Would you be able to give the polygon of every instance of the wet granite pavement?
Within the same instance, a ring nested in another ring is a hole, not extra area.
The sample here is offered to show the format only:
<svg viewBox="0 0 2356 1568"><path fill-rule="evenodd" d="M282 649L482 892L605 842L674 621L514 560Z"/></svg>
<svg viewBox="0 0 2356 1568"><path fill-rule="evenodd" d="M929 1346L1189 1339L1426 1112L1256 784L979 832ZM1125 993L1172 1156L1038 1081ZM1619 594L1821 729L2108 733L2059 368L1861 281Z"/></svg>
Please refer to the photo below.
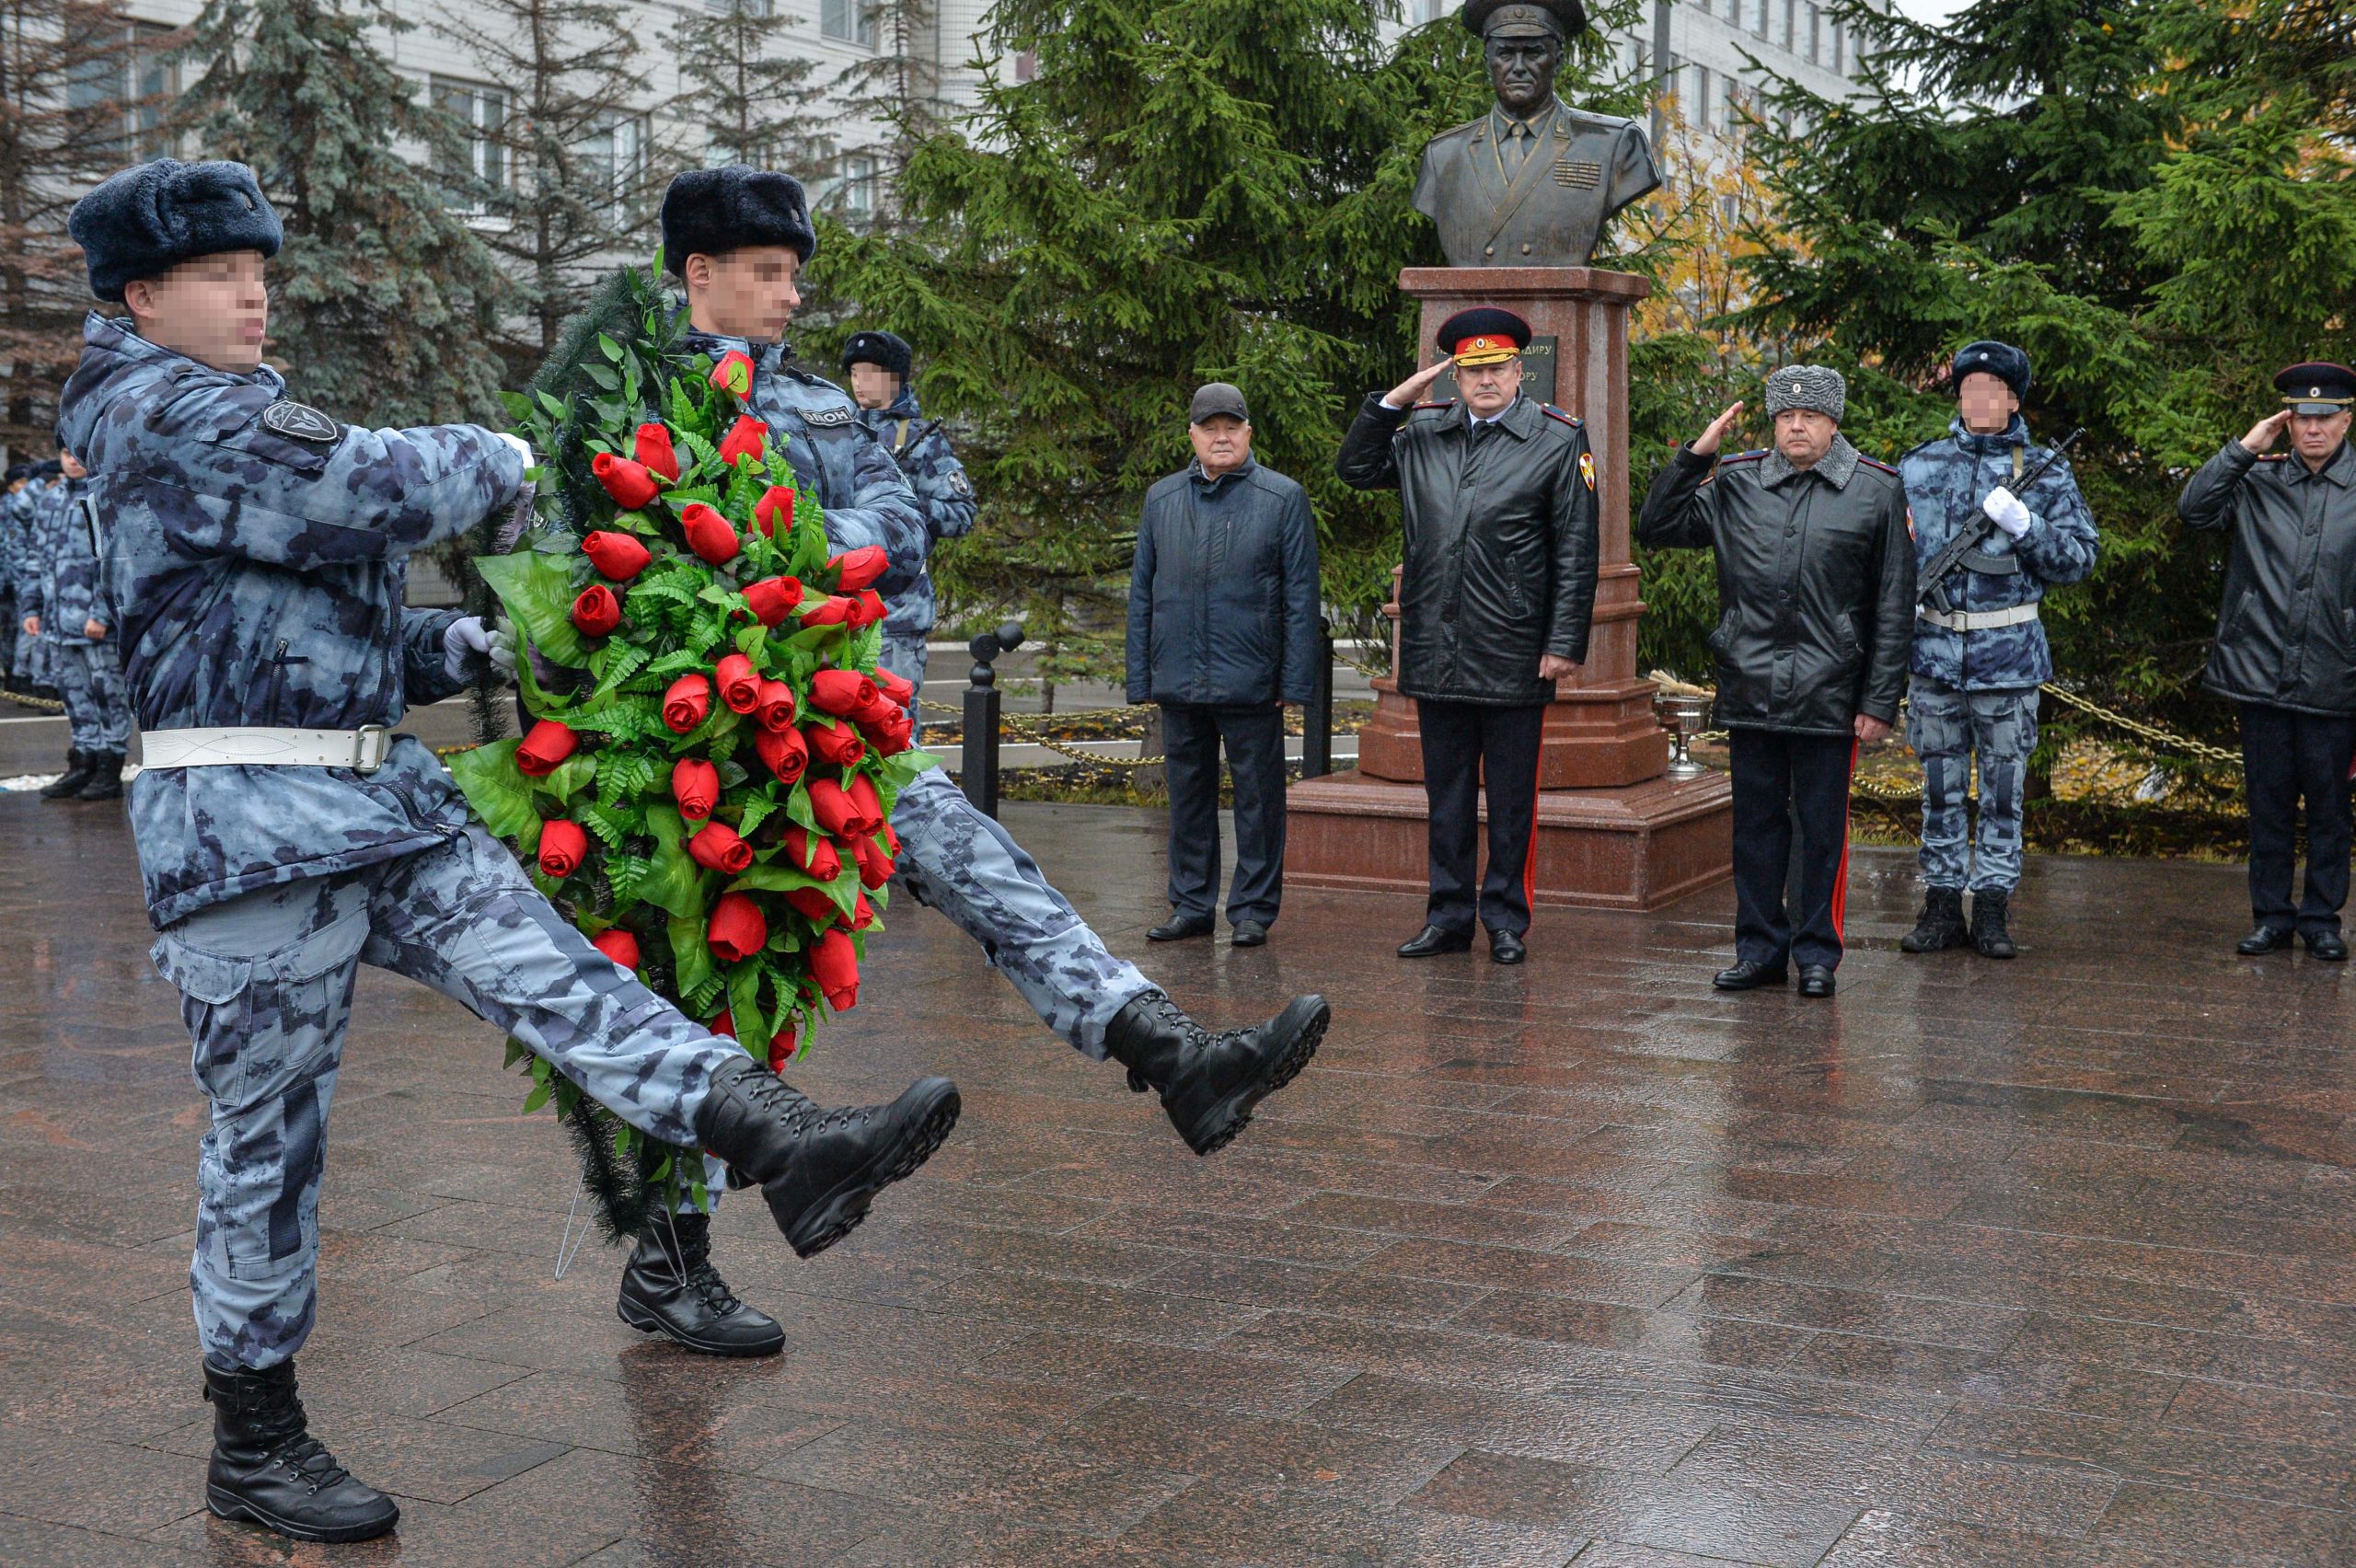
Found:
<svg viewBox="0 0 2356 1568"><path fill-rule="evenodd" d="M2015 911L2028 951L2012 965L1896 952L1912 897L1910 856L1861 852L1840 998L1712 995L1732 900L1723 889L1652 917L1544 911L1525 969L1389 956L1417 918L1414 901L1296 894L1266 950L1143 943L1161 908L1157 818L1110 809L1017 805L1008 821L1101 928L1203 1017L1231 1025L1316 987L1335 1002L1335 1030L1314 1066L1225 1154L1198 1162L1117 1077L1052 1041L945 922L909 909L876 948L863 1002L798 1077L824 1100L877 1097L927 1069L957 1076L967 1113L945 1151L843 1247L801 1264L741 1196L719 1218L719 1261L740 1293L784 1320L789 1353L756 1365L707 1361L640 1339L612 1314L618 1254L593 1244L552 1279L574 1168L551 1121L523 1117L494 1033L417 986L365 972L330 1130L320 1328L299 1362L316 1426L355 1470L401 1496L398 1536L361 1548L299 1549L200 1511L206 1434L185 1290L200 1101L171 991L155 974L119 812L0 801L0 1563L115 1565L404 1562L427 1564L1562 1564L1618 1568L2356 1563L2356 1066L2346 973L2296 957L2235 961L2245 905L2232 868L2036 859Z"/></svg>

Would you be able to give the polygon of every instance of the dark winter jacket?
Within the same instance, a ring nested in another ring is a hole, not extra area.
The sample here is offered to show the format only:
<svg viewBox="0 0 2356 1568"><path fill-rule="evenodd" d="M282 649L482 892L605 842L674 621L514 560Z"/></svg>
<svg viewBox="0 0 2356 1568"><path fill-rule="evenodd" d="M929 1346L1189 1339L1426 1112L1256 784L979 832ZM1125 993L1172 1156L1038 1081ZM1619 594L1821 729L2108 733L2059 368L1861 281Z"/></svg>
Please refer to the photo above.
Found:
<svg viewBox="0 0 2356 1568"><path fill-rule="evenodd" d="M1148 492L1140 518L1128 610L1126 691L1129 701L1226 706L1308 703L1314 694L1323 643L1316 530L1304 490L1297 482L1253 460L1213 479L1195 464L1156 483Z"/></svg>
<svg viewBox="0 0 2356 1568"><path fill-rule="evenodd" d="M1721 617L1709 641L1717 662L1716 721L1720 725L1805 734L1848 735L1859 712L1894 724L1906 679L1914 626L1915 563L1903 488L1896 469L1863 456L1838 434L1831 450L1809 469L1796 469L1776 451L1753 451L1719 461L1683 446L1655 479L1638 518L1637 537L1647 546L1715 548Z"/></svg>
<svg viewBox="0 0 2356 1568"><path fill-rule="evenodd" d="M2194 528L2230 530L2230 548L2220 621L2202 684L2227 698L2326 715L2356 714L2356 450L2345 441L2320 472L2312 472L2293 455L2254 455L2234 439L2194 475L2179 499L2179 514Z"/></svg>

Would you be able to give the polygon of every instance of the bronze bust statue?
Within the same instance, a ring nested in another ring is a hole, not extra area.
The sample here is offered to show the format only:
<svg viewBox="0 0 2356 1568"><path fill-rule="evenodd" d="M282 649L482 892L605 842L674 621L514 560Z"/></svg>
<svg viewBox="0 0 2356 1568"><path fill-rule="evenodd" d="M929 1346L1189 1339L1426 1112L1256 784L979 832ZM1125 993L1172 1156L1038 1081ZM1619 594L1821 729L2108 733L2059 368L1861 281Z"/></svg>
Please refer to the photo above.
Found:
<svg viewBox="0 0 2356 1568"><path fill-rule="evenodd" d="M1487 116L1434 137L1424 155L1413 204L1435 222L1449 266L1583 266L1588 263L1611 216L1660 184L1646 133L1635 121L1573 110L1555 98L1553 87L1565 43L1588 29L1582 0L1468 0L1461 15L1465 26L1481 37L1496 101Z"/></svg>

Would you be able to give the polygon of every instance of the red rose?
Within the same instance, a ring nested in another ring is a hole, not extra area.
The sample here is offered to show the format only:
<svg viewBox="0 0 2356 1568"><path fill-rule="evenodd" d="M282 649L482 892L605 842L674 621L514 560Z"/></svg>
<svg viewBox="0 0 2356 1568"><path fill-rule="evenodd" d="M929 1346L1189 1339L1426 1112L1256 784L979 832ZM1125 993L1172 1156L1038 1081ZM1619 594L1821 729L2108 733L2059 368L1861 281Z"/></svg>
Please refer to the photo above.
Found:
<svg viewBox="0 0 2356 1568"><path fill-rule="evenodd" d="M639 463L666 481L676 483L680 474L680 466L667 427L659 422L648 422L639 426L635 433L634 455Z"/></svg>
<svg viewBox="0 0 2356 1568"><path fill-rule="evenodd" d="M864 931L873 925L875 918L874 912L863 890L856 895L853 912L849 917L837 916L837 923L854 931Z"/></svg>
<svg viewBox="0 0 2356 1568"><path fill-rule="evenodd" d="M836 594L813 603L806 603L800 614L803 627L839 625L847 623L856 605L854 601Z"/></svg>
<svg viewBox="0 0 2356 1568"><path fill-rule="evenodd" d="M516 755L517 767L525 775L536 778L548 776L578 748L578 735L567 726L551 719L537 721L519 744Z"/></svg>
<svg viewBox="0 0 2356 1568"><path fill-rule="evenodd" d="M740 962L759 952L768 940L767 924L756 903L742 893L723 894L715 905L708 926L708 942L715 956L727 963Z"/></svg>
<svg viewBox="0 0 2356 1568"><path fill-rule="evenodd" d="M874 688L875 695L845 716L863 728L881 721L892 713L901 711L900 706L893 701L879 686Z"/></svg>
<svg viewBox="0 0 2356 1568"><path fill-rule="evenodd" d="M911 705L916 698L916 689L910 682L895 674L879 667L872 678L880 693L893 704L904 709Z"/></svg>
<svg viewBox="0 0 2356 1568"><path fill-rule="evenodd" d="M888 607L877 593L872 588L860 590L846 623L854 628L860 628L885 618L888 613Z"/></svg>
<svg viewBox="0 0 2356 1568"><path fill-rule="evenodd" d="M671 790L684 818L699 821L708 818L717 801L721 788L716 768L710 762L695 759L683 759L675 765L671 778Z"/></svg>
<svg viewBox="0 0 2356 1568"><path fill-rule="evenodd" d="M852 767L864 758L867 747L863 737L850 724L840 724L833 727L813 724L803 732L810 754L822 762L839 767Z"/></svg>
<svg viewBox="0 0 2356 1568"><path fill-rule="evenodd" d="M871 585L881 578L890 567L888 554L882 546L869 546L832 556L827 562L828 570L839 571L838 591L845 594L853 594Z"/></svg>
<svg viewBox="0 0 2356 1568"><path fill-rule="evenodd" d="M688 547L700 559L711 565L724 565L740 552L741 541L733 526L717 511L703 502L691 502L680 511L679 517Z"/></svg>
<svg viewBox="0 0 2356 1568"><path fill-rule="evenodd" d="M618 965L629 970L637 970L641 961L640 944L632 932L613 927L591 939L592 945Z"/></svg>
<svg viewBox="0 0 2356 1568"><path fill-rule="evenodd" d="M839 1013L856 1006L858 997L859 974L856 951L849 936L839 928L830 928L809 952L810 968L830 1009Z"/></svg>
<svg viewBox="0 0 2356 1568"><path fill-rule="evenodd" d="M568 820L557 819L544 822L537 854L537 863L543 874L560 880L573 873L586 856L588 846L587 834L581 825Z"/></svg>
<svg viewBox="0 0 2356 1568"><path fill-rule="evenodd" d="M740 714L750 713L757 705L763 682L749 658L741 653L729 653L719 661L714 672L722 700L730 710Z"/></svg>
<svg viewBox="0 0 2356 1568"><path fill-rule="evenodd" d="M748 355L739 351L729 351L716 363L708 380L712 386L730 392L741 398L749 394L755 369L754 363Z"/></svg>
<svg viewBox="0 0 2356 1568"><path fill-rule="evenodd" d="M887 820L877 790L872 779L865 773L853 776L847 787L847 791L862 820L870 824L863 829L864 834L871 836L880 831Z"/></svg>
<svg viewBox="0 0 2356 1568"><path fill-rule="evenodd" d="M861 809L851 793L831 779L814 778L807 787L813 813L821 826L837 839L850 841L874 835L883 824L880 813Z"/></svg>
<svg viewBox="0 0 2356 1568"><path fill-rule="evenodd" d="M714 1035L723 1035L732 1039L735 1039L735 1030L733 1019L733 1009L723 1009L722 1013L712 1020L707 1027Z"/></svg>
<svg viewBox="0 0 2356 1568"><path fill-rule="evenodd" d="M618 626L622 617L621 600L610 589L601 583L585 590L576 597L571 611L571 620L579 630L587 636L601 637L610 634Z"/></svg>
<svg viewBox="0 0 2356 1568"><path fill-rule="evenodd" d="M659 489L654 478L644 465L606 453L599 453L592 460L593 474L617 504L626 511L643 508L656 497Z"/></svg>
<svg viewBox="0 0 2356 1568"><path fill-rule="evenodd" d="M808 746L798 731L789 729L783 732L757 730L754 738L755 749L760 759L780 781L791 784L801 778L808 764Z"/></svg>
<svg viewBox="0 0 2356 1568"><path fill-rule="evenodd" d="M873 838L860 839L853 847L862 887L871 890L882 887L888 882L895 869L894 861Z"/></svg>
<svg viewBox="0 0 2356 1568"><path fill-rule="evenodd" d="M792 727L796 714L796 706L791 689L782 682L765 679L759 683L757 701L758 721L763 728L774 732L782 732Z"/></svg>
<svg viewBox="0 0 2356 1568"><path fill-rule="evenodd" d="M651 553L643 544L629 534L610 531L597 531L588 535L583 541L583 550L601 574L615 581L628 582L643 571L652 561Z"/></svg>
<svg viewBox="0 0 2356 1568"><path fill-rule="evenodd" d="M788 830L782 841L790 865L821 881L831 882L840 875L841 867L836 846L825 837L813 838L803 827L796 826Z"/></svg>
<svg viewBox="0 0 2356 1568"><path fill-rule="evenodd" d="M765 536L773 537L780 529L790 531L792 525L796 490L789 487L771 486L755 504L754 513L756 522Z"/></svg>
<svg viewBox="0 0 2356 1568"><path fill-rule="evenodd" d="M901 851L901 841L896 832L887 820L877 836L896 859Z"/></svg>
<svg viewBox="0 0 2356 1568"><path fill-rule="evenodd" d="M871 746L880 757L896 755L912 748L914 726L906 710L895 708L884 718L877 721L872 730L862 727L862 732L867 735Z"/></svg>
<svg viewBox="0 0 2356 1568"><path fill-rule="evenodd" d="M811 681L811 703L819 711L837 716L849 716L873 701L878 692L874 683L866 674L851 670L827 669L817 671Z"/></svg>
<svg viewBox="0 0 2356 1568"><path fill-rule="evenodd" d="M700 673L691 673L679 677L665 691L662 709L664 722L676 733L687 733L703 721L709 713L711 701L711 687L709 678Z"/></svg>
<svg viewBox="0 0 2356 1568"><path fill-rule="evenodd" d="M719 823L710 823L688 838L687 847L690 857L704 869L722 871L732 875L741 873L752 865L754 850L733 828Z"/></svg>
<svg viewBox="0 0 2356 1568"><path fill-rule="evenodd" d="M796 1036L794 1029L790 1025L773 1035L768 1055L768 1068L773 1073L780 1072L796 1051Z"/></svg>
<svg viewBox="0 0 2356 1568"><path fill-rule="evenodd" d="M804 887L788 890L785 894L788 904L799 913L822 926L833 924L837 911L828 893L821 889Z"/></svg>
<svg viewBox="0 0 2356 1568"><path fill-rule="evenodd" d="M757 462L764 456L767 432L766 423L756 415L746 414L739 417L718 446L719 455L723 464L733 468L740 458L749 457Z"/></svg>
<svg viewBox="0 0 2356 1568"><path fill-rule="evenodd" d="M742 591L754 615L766 627L779 626L803 598L803 588L797 579L790 576L780 576L762 580L747 585Z"/></svg>

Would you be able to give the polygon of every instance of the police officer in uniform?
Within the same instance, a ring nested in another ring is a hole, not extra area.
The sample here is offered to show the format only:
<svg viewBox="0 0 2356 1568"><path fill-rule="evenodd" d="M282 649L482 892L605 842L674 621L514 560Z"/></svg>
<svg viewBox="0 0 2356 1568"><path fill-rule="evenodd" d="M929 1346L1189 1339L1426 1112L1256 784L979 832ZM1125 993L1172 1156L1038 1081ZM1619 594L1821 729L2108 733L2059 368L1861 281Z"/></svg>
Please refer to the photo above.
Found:
<svg viewBox="0 0 2356 1568"><path fill-rule="evenodd" d="M2356 452L2348 440L2356 397L2356 370L2330 362L2290 365L2273 379L2283 406L2221 450L2193 476L2179 498L2179 515L2193 528L2227 531L2229 546L2223 607L2202 685L2238 706L2250 824L2249 880L2255 928L2235 951L2248 957L2287 948L2296 932L2316 959L2343 963L2349 952L2339 927L2350 883L2351 751L2356 751ZM2308 852L2303 895L2292 901L2296 830L2304 801ZM2288 430L2290 452L2271 451Z"/></svg>
<svg viewBox="0 0 2356 1568"><path fill-rule="evenodd" d="M1896 469L1862 455L1838 429L1845 409L1845 381L1828 367L1792 364L1771 373L1764 387L1776 446L1720 460L1719 446L1744 407L1734 403L1666 465L1647 493L1636 529L1645 546L1713 548L1722 615L1710 641L1717 662L1716 721L1730 731L1737 963L1715 975L1715 987L1729 991L1784 985L1796 961L1802 997L1831 997L1842 949L1850 784L1857 747L1884 740L1896 719L1912 640L1915 569L1903 487ZM1800 907L1787 914L1784 894L1797 817Z"/></svg>
<svg viewBox="0 0 2356 1568"><path fill-rule="evenodd" d="M281 245L281 224L245 165L159 160L118 173L82 199L68 220L97 296L128 315L92 314L61 405L61 435L89 464L102 531L98 553L146 751L130 809L160 971L179 988L212 1119L202 1149L191 1288L215 1433L204 1501L212 1512L305 1540L361 1540L391 1529L398 1507L340 1465L308 1429L293 1363L317 1320L318 1200L341 1050L361 963L416 977L492 1021L650 1136L710 1150L760 1186L787 1240L806 1256L840 1239L880 1189L916 1169L949 1133L959 1101L947 1079L924 1079L891 1105L826 1112L616 966L546 901L503 847L472 821L453 781L421 741L389 732L410 698L435 699L462 689L472 654L514 661L479 617L402 606L407 557L515 504L531 458L522 441L469 425L365 431L294 401L260 355L269 314L263 268Z"/></svg>
<svg viewBox="0 0 2356 1568"><path fill-rule="evenodd" d="M1535 851L1534 819L1542 719L1561 680L1575 677L1587 654L1600 565L1595 464L1581 421L1521 395L1521 352L1532 337L1528 323L1505 309L1479 307L1452 315L1438 332L1444 357L1384 395L1369 395L1341 445L1336 471L1354 489L1400 490L1404 535L1398 689L1416 700L1426 779L1430 890L1425 928L1397 951L1405 959L1469 951L1475 919L1487 928L1493 962L1519 964L1526 954ZM1477 816L1485 779L1489 856L1485 875L1475 882ZM1463 401L1416 402L1453 365Z"/></svg>
<svg viewBox="0 0 2356 1568"><path fill-rule="evenodd" d="M1900 940L1901 950L1917 953L1969 944L1986 958L2011 959L2017 951L2008 928L2008 904L2021 875L2023 790L2038 735L2038 692L2054 669L2038 606L2048 588L2081 581L2093 570L2099 544L2094 522L2065 461L2056 464L2023 492L2022 477L2047 456L2031 444L2019 405L2032 380L2028 355L2012 345L1985 340L1965 346L1952 361L1950 379L1959 408L1947 434L1906 453L1898 465L1912 515L1918 570L1961 535L1978 532L1992 518L2000 531L1946 582L1953 610L1918 606L1907 715L1908 739L1923 766L1923 821L1920 856L1926 900L1915 928ZM1968 832L1967 806L1976 758L1980 780L1977 857ZM1968 928L1961 902L1968 886L1973 902Z"/></svg>
<svg viewBox="0 0 2356 1568"><path fill-rule="evenodd" d="M911 580L887 597L881 664L921 692L926 672L928 637L937 623L937 605L929 566L930 552L943 539L962 536L972 529L978 513L974 489L940 421L924 419L911 381L912 350L906 341L891 332L871 329L855 332L845 346L840 361L861 423L890 452L913 494L925 523L925 562ZM908 709L920 741L922 725L920 699L912 697Z"/></svg>

